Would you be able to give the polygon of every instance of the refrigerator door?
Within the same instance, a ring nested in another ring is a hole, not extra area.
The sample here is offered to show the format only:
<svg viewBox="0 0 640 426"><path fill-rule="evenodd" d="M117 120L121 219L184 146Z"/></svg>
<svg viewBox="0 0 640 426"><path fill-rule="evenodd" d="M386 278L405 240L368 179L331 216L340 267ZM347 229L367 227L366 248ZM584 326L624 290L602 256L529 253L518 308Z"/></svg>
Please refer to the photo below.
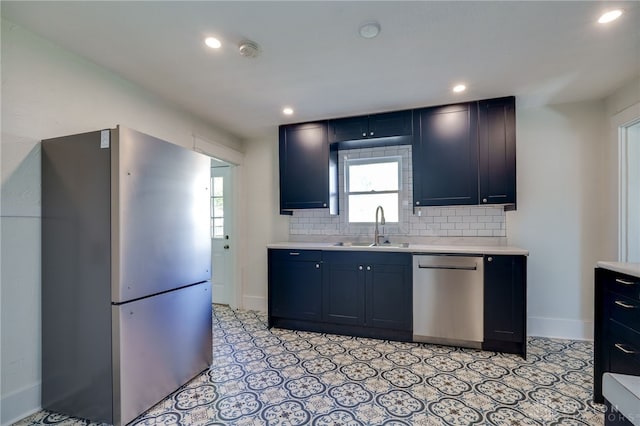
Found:
<svg viewBox="0 0 640 426"><path fill-rule="evenodd" d="M113 321L113 350L114 370L113 379L114 399L114 425L123 425L131 421L212 364L211 291L210 281L203 283L120 305L112 305Z"/></svg>
<svg viewBox="0 0 640 426"><path fill-rule="evenodd" d="M112 133L112 224L112 302L120 303L210 279L211 251L210 228L210 158L206 156L127 128L119 127Z"/></svg>

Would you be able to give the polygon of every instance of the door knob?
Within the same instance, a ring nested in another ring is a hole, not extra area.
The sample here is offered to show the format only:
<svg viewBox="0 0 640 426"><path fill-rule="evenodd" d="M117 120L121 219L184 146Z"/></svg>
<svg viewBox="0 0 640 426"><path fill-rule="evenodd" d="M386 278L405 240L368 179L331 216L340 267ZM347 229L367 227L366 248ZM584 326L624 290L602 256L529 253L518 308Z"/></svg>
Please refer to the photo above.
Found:
<svg viewBox="0 0 640 426"><path fill-rule="evenodd" d="M224 245L223 249L224 248L226 250L227 250L231 247L228 245Z"/></svg>

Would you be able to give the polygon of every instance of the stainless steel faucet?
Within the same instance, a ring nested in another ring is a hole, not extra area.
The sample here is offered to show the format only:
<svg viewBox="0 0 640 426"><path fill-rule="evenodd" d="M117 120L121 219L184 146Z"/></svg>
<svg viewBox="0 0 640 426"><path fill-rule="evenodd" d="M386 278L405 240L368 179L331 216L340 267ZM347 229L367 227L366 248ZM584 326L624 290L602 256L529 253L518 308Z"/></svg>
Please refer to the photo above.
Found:
<svg viewBox="0 0 640 426"><path fill-rule="evenodd" d="M375 216L375 224L374 237L374 241L372 245L375 246L379 245L379 238L385 236L380 236L379 234L378 223L378 213L381 212L380 225L385 225L385 220L383 207L379 205L376 209Z"/></svg>

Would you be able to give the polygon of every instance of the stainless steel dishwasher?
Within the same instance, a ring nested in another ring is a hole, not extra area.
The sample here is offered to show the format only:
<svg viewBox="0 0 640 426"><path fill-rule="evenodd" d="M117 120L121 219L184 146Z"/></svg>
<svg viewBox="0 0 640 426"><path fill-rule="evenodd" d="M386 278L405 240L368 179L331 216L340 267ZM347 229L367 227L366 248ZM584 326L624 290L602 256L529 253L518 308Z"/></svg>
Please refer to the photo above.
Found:
<svg viewBox="0 0 640 426"><path fill-rule="evenodd" d="M413 255L413 341L479 348L483 341L483 258L479 256L431 255Z"/></svg>

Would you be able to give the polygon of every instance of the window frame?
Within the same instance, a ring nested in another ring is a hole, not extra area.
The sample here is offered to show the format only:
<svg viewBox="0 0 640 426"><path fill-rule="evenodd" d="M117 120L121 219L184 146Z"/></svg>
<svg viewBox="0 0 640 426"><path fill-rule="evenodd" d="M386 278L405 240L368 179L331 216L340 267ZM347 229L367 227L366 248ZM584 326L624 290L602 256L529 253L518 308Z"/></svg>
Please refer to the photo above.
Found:
<svg viewBox="0 0 640 426"><path fill-rule="evenodd" d="M375 220L364 222L351 222L349 218L350 202L350 196L353 195L392 194L397 194L397 213L398 220L393 222L387 221L387 224L393 227L400 227L402 220L402 208L403 184L402 175L403 167L401 155L389 155L382 156L347 159L344 160L344 192L346 223L347 226L369 226L375 223ZM383 163L397 163L397 190L365 191L349 191L350 175L349 167L352 165L375 164L380 164Z"/></svg>

